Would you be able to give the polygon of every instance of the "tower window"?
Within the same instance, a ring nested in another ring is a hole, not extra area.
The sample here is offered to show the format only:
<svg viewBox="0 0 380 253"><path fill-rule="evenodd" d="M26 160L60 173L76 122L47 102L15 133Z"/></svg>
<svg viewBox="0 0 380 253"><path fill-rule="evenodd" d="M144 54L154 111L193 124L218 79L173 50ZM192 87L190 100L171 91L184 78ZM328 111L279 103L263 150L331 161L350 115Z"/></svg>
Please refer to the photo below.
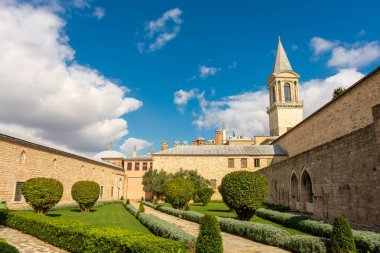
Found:
<svg viewBox="0 0 380 253"><path fill-rule="evenodd" d="M285 102L291 102L291 91L290 84L286 83L284 85L284 94Z"/></svg>
<svg viewBox="0 0 380 253"><path fill-rule="evenodd" d="M275 101L276 103L276 97L275 88L276 87L272 86L272 90L271 103L272 105Z"/></svg>

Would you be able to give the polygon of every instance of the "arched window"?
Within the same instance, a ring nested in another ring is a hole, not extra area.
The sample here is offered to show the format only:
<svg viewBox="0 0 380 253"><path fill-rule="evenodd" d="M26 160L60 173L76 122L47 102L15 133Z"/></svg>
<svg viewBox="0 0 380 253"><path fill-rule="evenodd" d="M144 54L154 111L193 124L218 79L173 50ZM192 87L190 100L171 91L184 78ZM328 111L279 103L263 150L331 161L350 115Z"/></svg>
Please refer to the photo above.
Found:
<svg viewBox="0 0 380 253"><path fill-rule="evenodd" d="M305 170L302 176L301 183L302 183L301 187L302 199L304 202L313 203L313 199L312 184L311 178L308 172L306 171Z"/></svg>
<svg viewBox="0 0 380 253"><path fill-rule="evenodd" d="M275 101L276 103L276 97L275 88L273 84L272 89L271 103L272 105Z"/></svg>
<svg viewBox="0 0 380 253"><path fill-rule="evenodd" d="M24 151L22 151L20 155L20 163L24 164L26 161L27 155L26 157L26 152Z"/></svg>
<svg viewBox="0 0 380 253"><path fill-rule="evenodd" d="M298 181L296 176L293 172L291 179L291 200L294 201L299 201L298 186Z"/></svg>
<svg viewBox="0 0 380 253"><path fill-rule="evenodd" d="M284 94L285 102L291 102L291 90L290 85L289 83L285 83L284 86Z"/></svg>
<svg viewBox="0 0 380 253"><path fill-rule="evenodd" d="M57 159L54 159L53 162L53 168L56 168L57 166Z"/></svg>

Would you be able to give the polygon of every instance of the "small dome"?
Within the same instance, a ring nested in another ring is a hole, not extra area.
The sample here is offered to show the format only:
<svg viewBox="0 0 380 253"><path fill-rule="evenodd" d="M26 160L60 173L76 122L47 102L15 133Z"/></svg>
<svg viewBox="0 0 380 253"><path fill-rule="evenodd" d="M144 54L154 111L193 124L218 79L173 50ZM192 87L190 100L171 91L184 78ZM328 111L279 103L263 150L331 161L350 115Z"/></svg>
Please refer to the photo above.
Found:
<svg viewBox="0 0 380 253"><path fill-rule="evenodd" d="M109 150L105 151L103 151L95 155L94 154L94 158L100 159L107 158L125 158L127 157L123 154L117 151Z"/></svg>

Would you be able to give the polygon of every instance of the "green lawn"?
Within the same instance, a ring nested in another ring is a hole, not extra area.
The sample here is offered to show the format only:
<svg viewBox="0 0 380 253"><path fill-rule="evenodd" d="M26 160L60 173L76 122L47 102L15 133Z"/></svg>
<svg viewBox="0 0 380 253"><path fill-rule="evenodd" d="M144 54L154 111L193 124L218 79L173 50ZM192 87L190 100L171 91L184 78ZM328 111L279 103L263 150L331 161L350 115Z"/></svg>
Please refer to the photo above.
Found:
<svg viewBox="0 0 380 253"><path fill-rule="evenodd" d="M91 223L95 225L110 227L114 227L121 228L132 231L136 231L150 234L151 232L144 226L131 214L127 211L121 203L116 203L112 204L107 204L103 206L94 208L90 213L82 213L77 209L58 210L49 212L49 216L58 217L70 220L79 220L85 222Z"/></svg>
<svg viewBox="0 0 380 253"><path fill-rule="evenodd" d="M227 207L225 203L221 202L222 203L216 202L212 202L205 206L204 206L200 203L194 203L190 204L190 210L192 211L196 211L204 214L208 214L221 217L231 218L235 218L237 216L232 212L230 212L228 207ZM286 227L280 224L275 223L271 221L261 218L257 216L254 216L252 220L254 222L273 225L274 226L285 230L289 232L290 234L295 235L308 235L308 234L295 229ZM171 205L167 203L162 203L162 205L169 206Z"/></svg>

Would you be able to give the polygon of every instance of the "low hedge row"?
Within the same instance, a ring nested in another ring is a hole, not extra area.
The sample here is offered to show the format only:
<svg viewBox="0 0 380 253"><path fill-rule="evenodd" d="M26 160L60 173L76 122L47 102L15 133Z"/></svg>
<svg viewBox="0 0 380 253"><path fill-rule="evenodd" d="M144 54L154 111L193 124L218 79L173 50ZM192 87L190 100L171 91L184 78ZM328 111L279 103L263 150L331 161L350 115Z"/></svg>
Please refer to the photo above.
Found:
<svg viewBox="0 0 380 253"><path fill-rule="evenodd" d="M146 227L154 234L161 237L173 239L181 242L185 243L188 248L190 249L195 247L196 237L193 236L183 231L183 230L176 226L160 219L154 216L144 213L139 213L137 208L131 205L125 205L125 208L133 215Z"/></svg>
<svg viewBox="0 0 380 253"><path fill-rule="evenodd" d="M91 224L79 221L69 221L64 219L38 215L31 212L11 211L0 211L0 224L8 226L34 236L55 246L69 251L75 253L80 253L85 252L89 253L106 252L131 252L135 253L146 252L154 253L159 252L184 252L186 249L183 243L150 235L146 235L141 233L128 231L123 229L93 226Z"/></svg>
<svg viewBox="0 0 380 253"><path fill-rule="evenodd" d="M11 245L10 245L2 238L0 238L0 252L5 253L19 253L19 252L16 248Z"/></svg>
<svg viewBox="0 0 380 253"><path fill-rule="evenodd" d="M256 215L260 217L283 225L289 227L317 236L323 237L330 238L332 231L332 225L324 222L312 219L306 216L287 213L261 208L256 211ZM353 230L353 234L355 238L355 242L357 249L361 252L375 252L380 253L380 234L372 232L366 231L361 231Z"/></svg>
<svg viewBox="0 0 380 253"><path fill-rule="evenodd" d="M293 252L302 253L324 253L328 252L328 246L329 240L327 239L311 236L292 236L286 231L268 224L263 224L254 222L237 220L237 219L217 217L221 230L233 234L248 238L254 241L259 242L289 250ZM198 223L200 223L203 216L201 213L192 211L184 211L159 205L155 206L148 202L145 202L147 205L165 213L181 218Z"/></svg>

